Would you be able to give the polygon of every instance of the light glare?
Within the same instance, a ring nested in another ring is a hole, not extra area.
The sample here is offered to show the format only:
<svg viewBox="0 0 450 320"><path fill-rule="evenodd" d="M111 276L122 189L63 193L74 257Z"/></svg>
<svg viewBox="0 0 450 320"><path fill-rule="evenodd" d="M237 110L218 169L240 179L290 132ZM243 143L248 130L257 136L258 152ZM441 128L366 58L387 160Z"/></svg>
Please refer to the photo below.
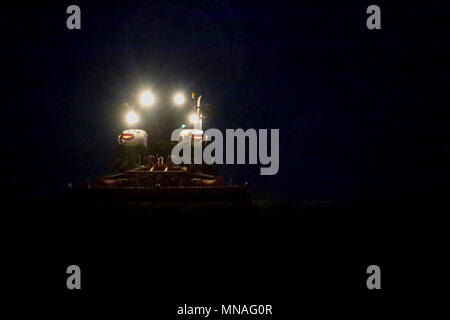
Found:
<svg viewBox="0 0 450 320"><path fill-rule="evenodd" d="M197 114L193 113L189 116L189 121L192 123L194 123L198 121L198 117Z"/></svg>
<svg viewBox="0 0 450 320"><path fill-rule="evenodd" d="M149 91L142 92L140 100L142 105L145 106L149 106L153 104L154 102L154 98L153 94Z"/></svg>
<svg viewBox="0 0 450 320"><path fill-rule="evenodd" d="M180 105L184 104L185 100L185 98L183 94L179 93L174 96L174 100L175 104Z"/></svg>
<svg viewBox="0 0 450 320"><path fill-rule="evenodd" d="M129 125L130 123L131 125L136 123L139 119L138 115L135 112L131 111L129 112L128 112L126 116L126 119Z"/></svg>

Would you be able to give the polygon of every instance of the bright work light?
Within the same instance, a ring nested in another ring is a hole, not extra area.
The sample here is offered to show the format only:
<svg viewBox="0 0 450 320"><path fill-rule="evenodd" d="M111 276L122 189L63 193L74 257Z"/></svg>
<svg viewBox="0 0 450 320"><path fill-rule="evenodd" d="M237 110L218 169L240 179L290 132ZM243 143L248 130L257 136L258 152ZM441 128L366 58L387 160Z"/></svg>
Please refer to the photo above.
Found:
<svg viewBox="0 0 450 320"><path fill-rule="evenodd" d="M153 104L154 102L154 98L153 94L149 91L146 91L141 94L140 101L143 106L149 106Z"/></svg>
<svg viewBox="0 0 450 320"><path fill-rule="evenodd" d="M126 118L128 124L132 124L131 125L136 123L139 119L138 115L135 112L131 111L127 113Z"/></svg>
<svg viewBox="0 0 450 320"><path fill-rule="evenodd" d="M185 100L185 98L183 94L179 93L174 96L174 101L176 105L180 105L184 104Z"/></svg>
<svg viewBox="0 0 450 320"><path fill-rule="evenodd" d="M194 123L198 121L198 117L197 114L193 113L189 116L189 121L192 123Z"/></svg>

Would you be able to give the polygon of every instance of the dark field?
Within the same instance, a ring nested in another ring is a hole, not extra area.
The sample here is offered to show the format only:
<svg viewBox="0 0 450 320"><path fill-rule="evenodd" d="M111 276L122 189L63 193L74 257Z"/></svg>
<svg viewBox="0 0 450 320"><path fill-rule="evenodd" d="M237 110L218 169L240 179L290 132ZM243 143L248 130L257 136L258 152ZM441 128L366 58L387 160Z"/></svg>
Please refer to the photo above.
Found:
<svg viewBox="0 0 450 320"><path fill-rule="evenodd" d="M385 307L398 305L398 297L418 298L419 290L428 289L430 293L445 269L443 245L444 227L437 218L448 212L441 202L422 199L403 201L370 201L350 204L333 201L305 201L294 204L262 201L243 203L185 203L107 202L88 202L66 198L64 200L15 203L11 212L13 218L5 220L7 252L12 257L6 261L9 271L6 280L12 284L14 295L36 297L36 308L42 307L41 301L63 305L69 313L86 314L87 309L99 314L131 313L144 310L149 314L171 319L176 317L176 307L185 303L218 306L229 303L252 304L273 304L277 318L313 310L317 315L347 313L358 315L361 306L380 316ZM82 272L82 290L78 292L66 290L66 267L72 264L80 265ZM382 290L377 292L366 290L366 267L372 264L378 264L382 271Z"/></svg>

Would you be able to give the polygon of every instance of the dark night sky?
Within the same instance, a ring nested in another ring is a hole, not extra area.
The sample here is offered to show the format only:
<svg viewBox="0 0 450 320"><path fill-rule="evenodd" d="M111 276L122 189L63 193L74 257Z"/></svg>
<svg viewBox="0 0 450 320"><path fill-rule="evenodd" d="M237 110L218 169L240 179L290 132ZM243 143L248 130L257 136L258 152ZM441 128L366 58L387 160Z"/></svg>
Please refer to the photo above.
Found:
<svg viewBox="0 0 450 320"><path fill-rule="evenodd" d="M124 128L119 105L144 86L150 85L161 89L182 88L202 93L214 109L205 126L221 128L280 128L280 172L275 176L259 176L259 166L228 166L222 169L224 174L242 182L248 180L255 190L283 199L356 199L418 195L448 191L450 147L448 100L449 68L448 3L438 4L360 1L243 2L218 0L180 2L167 0L163 1L58 2L54 4L39 1L32 4L16 2L2 5L2 82L4 102L2 106L4 187L7 195L53 195L64 189L68 182L102 174L112 162L115 137ZM382 30L371 31L366 28L366 6L376 3L382 9ZM82 13L82 30L69 31L66 27L66 7L71 4L80 5Z"/></svg>

